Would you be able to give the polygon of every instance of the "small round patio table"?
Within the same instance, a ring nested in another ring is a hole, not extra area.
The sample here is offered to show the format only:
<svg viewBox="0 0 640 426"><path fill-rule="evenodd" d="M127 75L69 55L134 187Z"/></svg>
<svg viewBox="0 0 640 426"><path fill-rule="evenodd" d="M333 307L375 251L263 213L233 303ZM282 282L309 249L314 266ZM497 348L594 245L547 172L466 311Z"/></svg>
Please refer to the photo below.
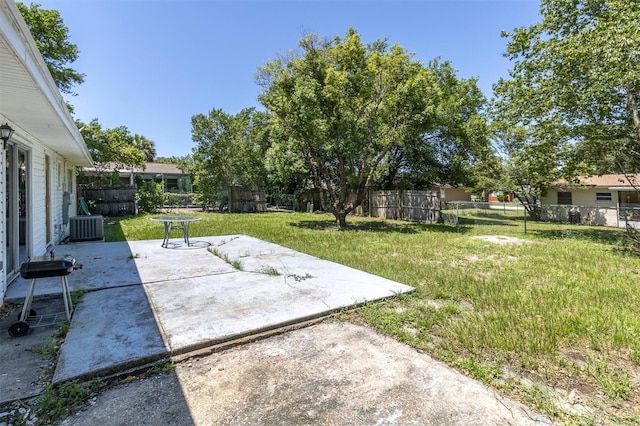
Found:
<svg viewBox="0 0 640 426"><path fill-rule="evenodd" d="M161 216L151 218L151 220L156 221L163 222L164 226L164 237L162 245L163 248L167 248L169 243L170 234L171 230L177 229L183 231L184 242L189 246L191 245L189 239L189 223L200 220L201 218L190 216Z"/></svg>

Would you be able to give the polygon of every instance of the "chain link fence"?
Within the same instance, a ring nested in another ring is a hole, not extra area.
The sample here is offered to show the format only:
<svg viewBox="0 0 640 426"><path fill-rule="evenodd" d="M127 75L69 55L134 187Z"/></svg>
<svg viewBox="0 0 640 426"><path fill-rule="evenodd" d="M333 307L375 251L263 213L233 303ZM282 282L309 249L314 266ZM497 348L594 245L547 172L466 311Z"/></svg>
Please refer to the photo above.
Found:
<svg viewBox="0 0 640 426"><path fill-rule="evenodd" d="M525 209L521 203L504 202L506 203L488 202L456 201L454 202L442 202L440 211L441 221L447 224L457 225L467 223L481 223L484 219L493 220L523 218L525 213Z"/></svg>
<svg viewBox="0 0 640 426"><path fill-rule="evenodd" d="M640 228L640 206L605 207L595 206L560 205L536 205L540 218L544 222L579 225L617 227L629 227ZM514 219L531 220L525 208L521 203L511 202L441 202L441 218L442 222L455 225L465 224L497 222L501 219Z"/></svg>

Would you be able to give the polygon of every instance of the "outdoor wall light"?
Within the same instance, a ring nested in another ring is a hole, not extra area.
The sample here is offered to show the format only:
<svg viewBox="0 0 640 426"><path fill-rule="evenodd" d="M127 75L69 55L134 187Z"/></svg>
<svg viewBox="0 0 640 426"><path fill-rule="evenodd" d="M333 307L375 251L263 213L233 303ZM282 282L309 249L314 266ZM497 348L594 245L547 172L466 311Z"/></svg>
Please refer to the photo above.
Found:
<svg viewBox="0 0 640 426"><path fill-rule="evenodd" d="M9 123L4 123L6 124L0 126L0 137L3 141L3 149L6 149L6 146L7 142L11 137L14 132L14 130L7 124Z"/></svg>

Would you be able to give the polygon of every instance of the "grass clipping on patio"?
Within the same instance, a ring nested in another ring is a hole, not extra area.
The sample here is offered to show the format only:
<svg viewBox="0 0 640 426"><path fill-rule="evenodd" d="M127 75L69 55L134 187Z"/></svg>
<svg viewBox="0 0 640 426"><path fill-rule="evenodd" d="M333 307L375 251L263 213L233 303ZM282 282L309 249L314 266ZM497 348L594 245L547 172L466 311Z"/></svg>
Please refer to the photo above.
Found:
<svg viewBox="0 0 640 426"><path fill-rule="evenodd" d="M527 233L520 218L467 218L462 226L431 225L364 218L349 218L350 230L338 231L331 216L297 213L230 214L200 213L201 220L191 227L192 237L245 234L413 286L417 292L360 308L348 319L368 323L377 330L442 360L505 394L547 414L555 421L575 424L620 423L640 423L640 368L640 293L638 286L640 275L640 258L623 249L624 230L543 223L527 221ZM162 239L162 229L149 226L148 216L116 220L113 230L106 229L107 239Z"/></svg>

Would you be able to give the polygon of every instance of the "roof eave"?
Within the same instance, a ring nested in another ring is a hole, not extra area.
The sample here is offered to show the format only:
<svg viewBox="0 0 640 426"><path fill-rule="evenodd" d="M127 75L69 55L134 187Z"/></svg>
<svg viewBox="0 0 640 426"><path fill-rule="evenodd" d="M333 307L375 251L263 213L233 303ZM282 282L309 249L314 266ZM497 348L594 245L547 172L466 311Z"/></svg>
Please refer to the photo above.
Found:
<svg viewBox="0 0 640 426"><path fill-rule="evenodd" d="M49 148L78 166L92 166L91 155L45 63L25 22L15 4L12 0L0 0L0 29L0 53L3 63L0 72L7 75L0 80L0 96L3 100L0 115L13 127L16 132Z"/></svg>

